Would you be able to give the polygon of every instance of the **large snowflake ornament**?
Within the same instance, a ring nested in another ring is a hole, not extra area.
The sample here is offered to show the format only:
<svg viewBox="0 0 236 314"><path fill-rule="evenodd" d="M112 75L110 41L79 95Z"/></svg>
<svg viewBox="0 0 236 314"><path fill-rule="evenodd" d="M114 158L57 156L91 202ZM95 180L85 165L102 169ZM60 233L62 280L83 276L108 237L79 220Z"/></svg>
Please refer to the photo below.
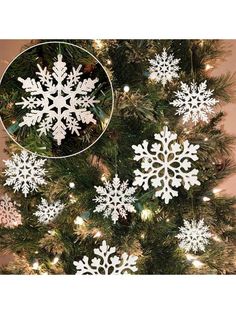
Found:
<svg viewBox="0 0 236 314"><path fill-rule="evenodd" d="M190 86L185 83L181 82L181 90L174 93L178 97L174 100L170 104L177 108L176 114L183 115L183 124L191 120L195 124L201 120L208 123L208 115L214 112L213 108L219 101L211 97L213 94L213 90L207 90L207 84L205 80L204 82L200 83L198 87L195 82L191 82Z"/></svg>
<svg viewBox="0 0 236 314"><path fill-rule="evenodd" d="M98 204L93 212L103 212L104 217L112 216L110 217L115 224L119 218L119 216L126 219L127 215L127 212L137 212L132 204L136 200L134 196L132 196L135 192L136 189L133 187L128 187L128 180L121 183L119 178L117 174L116 174L112 182L106 181L105 183L105 187L99 186L95 186L96 191L99 195L94 200Z"/></svg>
<svg viewBox="0 0 236 314"><path fill-rule="evenodd" d="M154 59L150 59L149 61L151 65L149 68L149 72L150 72L149 78L157 82L161 82L163 86L165 86L167 82L172 82L173 78L178 78L178 73L176 72L180 69L178 65L180 59L175 59L173 55L173 54L168 55L165 48L164 48L161 55L160 54L156 54Z"/></svg>
<svg viewBox="0 0 236 314"><path fill-rule="evenodd" d="M21 190L25 197L26 197L28 193L37 190L38 186L46 184L46 182L44 178L46 171L43 167L47 159L42 159L36 158L36 154L31 154L26 151L22 151L20 155L18 154L13 154L12 159L4 161L7 168L4 173L7 178L4 185L13 186L14 192Z"/></svg>
<svg viewBox="0 0 236 314"><path fill-rule="evenodd" d="M33 214L38 217L38 220L40 223L47 224L53 221L63 210L65 206L61 201L56 201L50 204L46 201L48 200L42 198L41 200L41 204L37 205L38 211L37 211Z"/></svg>
<svg viewBox="0 0 236 314"><path fill-rule="evenodd" d="M134 170L135 178L133 185L143 186L144 191L148 189L150 184L156 189L155 196L164 199L165 203L168 204L170 199L179 195L175 188L179 188L182 184L186 190L189 190L190 186L197 185L201 185L197 178L198 170L194 169L191 170L192 166L191 161L195 161L198 159L197 152L199 145L190 144L188 140L185 140L182 145L176 142L177 137L177 133L171 133L166 126L159 134L155 134L154 137L158 142L151 145L150 152L148 146L148 141L144 140L142 144L132 146L135 152L134 160L141 161L141 168L143 172L138 169Z"/></svg>
<svg viewBox="0 0 236 314"><path fill-rule="evenodd" d="M22 224L21 218L21 214L18 211L16 207L17 205L15 201L12 201L10 197L6 194L0 198L0 226L2 226L6 228L14 228L21 224Z"/></svg>
<svg viewBox="0 0 236 314"><path fill-rule="evenodd" d="M136 262L139 257L132 255L128 255L127 253L123 253L120 257L113 254L117 251L115 247L109 247L104 239L100 248L94 249L94 254L98 256L93 258L90 265L88 256L84 256L79 262L75 261L72 263L76 266L77 272L76 274L83 275L112 275L127 274L128 271L135 272L138 270L136 266Z"/></svg>
<svg viewBox="0 0 236 314"><path fill-rule="evenodd" d="M77 69L73 67L71 72L68 75L67 70L66 63L62 61L63 56L59 54L53 68L53 73L51 74L46 67L43 69L37 64L39 71L35 73L38 77L38 81L31 78L17 78L22 84L22 88L32 96L26 98L22 97L23 102L15 103L30 111L23 117L23 121L18 125L21 127L25 125L29 127L39 123L38 131L40 136L52 131L53 139L56 140L58 145L61 145L61 141L65 138L67 131L74 134L80 135L79 131L81 128L80 123L85 124L91 123L96 124L93 113L89 110L99 101L89 94L95 89L95 85L98 81L98 78L92 79L90 78L81 80L81 69L82 65L79 65Z"/></svg>
<svg viewBox="0 0 236 314"><path fill-rule="evenodd" d="M195 253L199 251L205 251L205 247L208 243L211 236L211 232L210 234L209 229L204 223L203 219L197 222L194 219L190 222L186 220L184 220L184 226L183 226L179 228L180 232L176 237L180 240L180 242L179 246L187 252L193 251Z"/></svg>

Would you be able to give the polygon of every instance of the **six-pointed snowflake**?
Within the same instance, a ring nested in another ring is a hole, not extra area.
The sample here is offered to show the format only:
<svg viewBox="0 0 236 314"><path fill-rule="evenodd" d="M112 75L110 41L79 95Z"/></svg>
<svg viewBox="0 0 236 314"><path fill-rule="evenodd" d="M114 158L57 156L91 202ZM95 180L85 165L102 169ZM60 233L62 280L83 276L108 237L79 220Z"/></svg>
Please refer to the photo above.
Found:
<svg viewBox="0 0 236 314"><path fill-rule="evenodd" d="M94 249L94 254L98 256L93 258L90 266L89 262L89 258L85 255L82 260L78 262L74 260L73 264L76 266L77 272L76 274L83 275L89 274L90 275L114 275L125 274L129 271L135 272L137 271L136 262L138 258L137 256L131 255L130 256L126 253L121 254L121 258L113 254L117 251L115 247L109 247L104 240L99 248L100 249Z"/></svg>
<svg viewBox="0 0 236 314"><path fill-rule="evenodd" d="M135 192L136 189L132 187L128 187L128 181L121 183L117 173L113 179L112 183L108 181L105 182L105 187L100 186L96 187L95 185L96 192L100 195L93 200L97 203L100 203L95 208L94 212L103 212L104 217L110 216L115 224L119 218L119 216L123 218L127 218L127 212L137 212L132 204L136 199L132 196Z"/></svg>
<svg viewBox="0 0 236 314"><path fill-rule="evenodd" d="M194 169L190 170L192 166L190 160L196 161L198 158L196 153L200 145L189 144L187 140L183 142L182 146L174 140L178 139L176 133L171 133L166 126L159 134L153 135L158 142L151 145L151 148L149 152L148 145L150 144L145 139L142 144L132 146L136 154L133 160L140 161L141 159L141 166L143 172L137 169L134 171L135 175L135 180L132 184L142 186L145 191L149 188L149 180L151 181L151 185L156 189L155 196L160 197L165 200L165 203L168 204L170 199L178 195L178 192L172 188L178 188L182 184L187 191L192 185L201 185L197 178L198 170Z"/></svg>
<svg viewBox="0 0 236 314"><path fill-rule="evenodd" d="M157 82L161 82L163 86L165 86L167 82L171 82L174 78L178 78L178 74L177 72L179 69L178 62L179 64L180 59L174 59L174 58L173 54L168 55L165 48L164 48L161 55L157 54L155 55L155 59L150 59L149 61L151 65L149 68L149 72L150 72L149 78Z"/></svg>
<svg viewBox="0 0 236 314"><path fill-rule="evenodd" d="M1 225L7 228L12 228L16 227L21 224L22 224L21 218L21 214L18 211L16 207L17 205L15 201L13 202L10 197L6 194L0 199L0 227Z"/></svg>
<svg viewBox="0 0 236 314"><path fill-rule="evenodd" d="M41 202L42 203L37 206L38 210L33 214L38 217L38 220L40 223L47 224L53 221L63 210L65 206L65 205L60 202L61 201L56 201L53 203L49 204L46 199L41 198Z"/></svg>
<svg viewBox="0 0 236 314"><path fill-rule="evenodd" d="M203 219L197 222L193 219L190 223L186 220L184 220L184 226L183 226L179 228L180 232L176 237L180 240L180 247L186 251L187 252L192 251L195 253L200 250L205 252L205 246L208 244L209 240L208 240L211 236L211 234L208 227L204 225L204 221Z"/></svg>
<svg viewBox="0 0 236 314"><path fill-rule="evenodd" d="M95 85L98 81L98 78L92 79L90 78L81 80L80 76L84 73L80 72L82 65L79 65L77 69L73 67L71 72L68 75L67 70L66 63L62 61L62 55L58 55L57 60L54 64L53 70L53 74L50 74L46 67L43 70L38 63L39 72L35 72L39 78L38 82L30 78L17 78L22 83L22 87L25 91L30 93L31 96L26 98L22 97L23 101L15 104L27 109L30 111L23 117L23 121L18 125L21 127L25 125L29 127L36 124L39 124L38 130L40 137L42 134L46 135L50 131L57 142L58 145L61 145L61 141L65 138L67 130L71 132L71 134L75 133L79 136L80 135L79 131L81 128L80 123L85 124L91 123L96 124L96 120L90 110L99 101L94 99L94 96L88 95L95 89Z"/></svg>
<svg viewBox="0 0 236 314"><path fill-rule="evenodd" d="M213 108L219 101L211 97L213 94L213 90L206 89L207 87L206 80L198 86L195 82L192 82L190 86L185 83L181 82L181 90L174 93L177 97L175 100L169 103L178 108L175 114L183 115L183 124L191 120L195 124L201 120L208 123L208 115L214 112Z"/></svg>
<svg viewBox="0 0 236 314"><path fill-rule="evenodd" d="M46 184L44 177L46 171L43 166L47 159L37 159L35 154L30 154L26 151L22 151L21 155L13 154L12 159L4 161L7 168L4 173L7 178L4 185L12 186L15 192L21 190L25 197L26 197L28 193L37 190L38 186L41 185Z"/></svg>

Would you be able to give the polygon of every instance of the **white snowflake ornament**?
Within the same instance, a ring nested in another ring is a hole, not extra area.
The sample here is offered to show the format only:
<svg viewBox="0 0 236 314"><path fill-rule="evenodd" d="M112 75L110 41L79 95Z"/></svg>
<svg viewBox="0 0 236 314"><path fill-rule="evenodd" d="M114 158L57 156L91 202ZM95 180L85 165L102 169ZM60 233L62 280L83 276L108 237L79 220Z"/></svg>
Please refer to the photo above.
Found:
<svg viewBox="0 0 236 314"><path fill-rule="evenodd" d="M53 221L63 210L65 206L65 205L60 202L61 201L56 201L53 203L49 204L46 199L41 198L41 202L42 203L37 206L38 210L33 214L38 217L38 220L40 223L47 224Z"/></svg>
<svg viewBox="0 0 236 314"><path fill-rule="evenodd" d="M157 54L155 55L155 59L150 59L149 61L151 65L149 68L149 72L150 72L149 78L157 82L161 82L163 86L165 86L167 82L172 82L173 78L178 78L179 76L177 72L180 69L178 65L180 59L174 59L174 58L173 54L168 55L165 48L163 48L162 54Z"/></svg>
<svg viewBox="0 0 236 314"><path fill-rule="evenodd" d="M27 196L29 192L36 191L38 188L38 186L46 184L46 182L44 178L46 171L43 167L47 159L42 159L36 158L36 154L31 154L26 151L22 151L20 155L18 154L13 154L12 159L8 160L3 160L7 168L4 172L5 176L8 177L4 185L13 186L14 192L21 190L25 197Z"/></svg>
<svg viewBox="0 0 236 314"><path fill-rule="evenodd" d="M19 211L18 211L16 207L17 205L15 201L12 201L10 197L6 194L0 198L0 226L2 226L6 228L14 228L22 224L21 215Z"/></svg>
<svg viewBox="0 0 236 314"><path fill-rule="evenodd" d="M179 246L187 252L193 251L195 253L199 251L205 251L205 246L208 244L209 240L207 239L211 238L211 234L209 230L208 226L204 225L204 221L203 219L197 222L194 219L190 222L186 220L184 220L184 226L183 226L179 228L180 232L176 237L180 240L180 242Z"/></svg>
<svg viewBox="0 0 236 314"><path fill-rule="evenodd" d="M103 212L104 217L110 216L115 225L119 217L126 218L128 212L132 213L133 212L137 212L132 204L136 200L134 196L132 196L135 192L136 189L133 187L128 187L128 180L121 183L119 178L117 174L116 174L112 182L106 181L104 182L105 187L99 186L95 186L96 192L100 195L93 199L96 203L100 203L95 208L94 212Z"/></svg>
<svg viewBox="0 0 236 314"><path fill-rule="evenodd" d="M199 145L190 144L186 139L181 145L176 141L177 137L177 133L171 133L166 126L159 134L155 134L154 136L158 143L152 144L149 151L148 145L150 144L145 139L142 144L132 146L135 152L134 160L141 161L141 168L143 172L138 169L134 170L135 178L133 185L143 186L144 191L148 189L150 184L156 189L155 196L164 199L165 203L168 204L170 199L179 195L175 188L179 188L182 184L187 191L192 185L201 185L197 178L198 170L194 169L191 170L192 166L191 161L195 161L198 159L197 152Z"/></svg>
<svg viewBox="0 0 236 314"><path fill-rule="evenodd" d="M178 97L170 103L175 107L178 108L176 112L177 115L183 115L183 123L191 121L195 124L200 120L208 123L208 115L214 112L213 108L219 101L212 97L213 93L213 90L207 90L207 84L205 80L204 82L200 83L198 87L195 82L191 82L190 86L185 83L181 82L181 90L174 93Z"/></svg>
<svg viewBox="0 0 236 314"><path fill-rule="evenodd" d="M38 82L30 78L17 78L22 84L22 88L32 96L26 98L22 97L23 102L15 103L30 111L23 117L23 121L18 125L21 127L25 125L29 127L33 125L39 124L38 130L39 136L43 135L47 135L48 132L52 132L53 138L57 143L57 145L61 145L61 141L65 138L67 131L78 136L80 135L79 131L81 128L80 124L87 124L91 123L96 124L93 113L89 110L99 101L89 94L95 89L95 84L98 82L98 78L92 79L90 78L81 80L80 76L84 73L80 71L82 66L80 64L76 70L74 66L68 75L67 70L66 63L62 61L63 56L59 54L53 68L53 73L51 74L46 67L43 69L37 64L39 70L36 74L38 78Z"/></svg>
<svg viewBox="0 0 236 314"><path fill-rule="evenodd" d="M117 251L115 247L109 247L104 239L100 248L94 249L94 254L98 256L93 258L90 265L89 263L89 259L86 255L79 262L75 261L73 263L76 267L78 275L114 275L127 274L128 271L135 272L138 270L136 266L136 262L138 258L137 256L131 255L130 256L126 253L121 254L121 258L113 254Z"/></svg>

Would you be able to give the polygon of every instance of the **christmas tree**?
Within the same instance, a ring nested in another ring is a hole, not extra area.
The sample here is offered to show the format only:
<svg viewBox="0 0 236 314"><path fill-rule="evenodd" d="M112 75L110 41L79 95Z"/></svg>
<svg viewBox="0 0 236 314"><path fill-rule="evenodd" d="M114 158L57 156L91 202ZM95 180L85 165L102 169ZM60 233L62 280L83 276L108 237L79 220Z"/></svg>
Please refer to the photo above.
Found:
<svg viewBox="0 0 236 314"><path fill-rule="evenodd" d="M218 107L218 103L228 103L232 98L233 77L229 74L219 77L209 76L205 68L207 64L216 62L225 52L217 40L71 40L66 42L82 47L94 55L106 69L112 81L114 92L114 107L112 116L107 128L109 106L112 102L112 93L105 93L94 106L94 114L100 117L98 128L103 134L92 146L78 154L73 155L75 150L80 150L83 145L88 146L98 130L87 125L76 147L74 135L67 132L65 136L66 144L62 148L48 139L48 133L39 138L36 126L18 128L26 111L25 107L14 105L27 95L17 78L35 77L36 63L51 70L58 54L66 55L67 64L77 64L74 46L61 43L56 51L45 44L13 63L5 75L0 89L1 101L1 115L11 136L28 150L38 153L41 157L33 156L10 139L8 145L9 159L21 165L23 159L31 170L36 160L38 175L37 188L32 188L32 182L22 188L9 181L16 170L10 161L6 161L6 172L1 177L1 183L5 191L18 206L21 216L21 224L8 228L0 219L0 251L13 252L15 257L11 263L0 270L3 274L69 274L100 273L107 274L128 272L138 274L235 274L235 198L216 193L219 182L235 171L235 166L230 158L234 138L224 132L221 124L224 114ZM84 58L82 64L86 71L86 78L94 79L94 64L90 58ZM61 156L65 158L46 158L51 153L50 157ZM47 149L41 150L46 141Z"/></svg>

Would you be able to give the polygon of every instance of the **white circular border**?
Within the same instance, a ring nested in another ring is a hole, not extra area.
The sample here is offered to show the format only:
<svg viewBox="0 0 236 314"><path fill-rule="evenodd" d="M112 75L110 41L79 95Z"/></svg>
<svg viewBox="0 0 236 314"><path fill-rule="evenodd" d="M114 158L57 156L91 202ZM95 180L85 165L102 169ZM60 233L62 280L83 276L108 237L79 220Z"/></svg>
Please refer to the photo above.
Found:
<svg viewBox="0 0 236 314"><path fill-rule="evenodd" d="M19 144L9 133L6 128L2 120L1 116L0 115L0 120L4 129L8 135L17 145L21 147L21 149L25 150L32 154L34 154L40 158L55 159L69 158L77 155L83 152L91 147L99 140L106 130L110 123L110 121L112 117L114 109L114 92L112 83L107 71L100 61L91 53L85 49L75 44L65 42L61 41L48 41L50 42L40 43L32 46L26 49L20 53L13 59L11 61L6 68L3 73L0 80L0 86L1 84L4 76L8 69L15 60L21 55L27 51L34 48L35 47L40 46L46 44L51 44L55 43L60 44L65 44L73 46L78 48L84 51L93 57L100 65L106 74L107 77L110 84L112 95L112 106L110 115L106 126L102 132L94 142L82 150L73 154L64 156L50 156L40 155L39 153L33 152Z"/></svg>

